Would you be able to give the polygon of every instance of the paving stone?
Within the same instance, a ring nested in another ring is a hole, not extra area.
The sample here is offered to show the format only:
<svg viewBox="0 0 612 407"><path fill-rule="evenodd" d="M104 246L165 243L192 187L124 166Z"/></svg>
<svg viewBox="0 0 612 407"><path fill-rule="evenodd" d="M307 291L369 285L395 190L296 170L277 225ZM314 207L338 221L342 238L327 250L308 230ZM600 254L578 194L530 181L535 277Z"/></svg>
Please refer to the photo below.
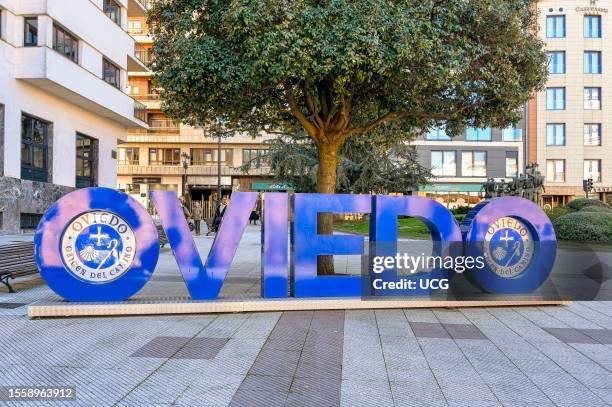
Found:
<svg viewBox="0 0 612 407"><path fill-rule="evenodd" d="M131 357L140 357L163 358L170 358L192 338L184 337L170 337L161 336L154 338L131 355Z"/></svg>
<svg viewBox="0 0 612 407"><path fill-rule="evenodd" d="M573 328L545 328L546 332L565 343L584 343L597 344L598 342L590 336L585 335L585 333Z"/></svg>
<svg viewBox="0 0 612 407"><path fill-rule="evenodd" d="M448 332L444 329L443 325L438 323L422 322L409 322L414 334L418 338L450 338Z"/></svg>
<svg viewBox="0 0 612 407"><path fill-rule="evenodd" d="M470 324L443 324L443 326L451 337L454 339L480 339L487 340L486 336L475 326Z"/></svg>
<svg viewBox="0 0 612 407"><path fill-rule="evenodd" d="M611 345L612 343L612 330L606 329L580 329L579 331L583 334L594 339L596 341L602 344Z"/></svg>

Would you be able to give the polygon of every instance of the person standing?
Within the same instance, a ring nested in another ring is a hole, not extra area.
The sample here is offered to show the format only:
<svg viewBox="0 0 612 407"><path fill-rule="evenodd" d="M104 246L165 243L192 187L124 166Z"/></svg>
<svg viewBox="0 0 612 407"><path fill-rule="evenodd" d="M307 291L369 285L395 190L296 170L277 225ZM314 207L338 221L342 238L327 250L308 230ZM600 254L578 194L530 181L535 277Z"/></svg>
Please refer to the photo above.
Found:
<svg viewBox="0 0 612 407"><path fill-rule="evenodd" d="M194 227L192 219L192 214L188 207L186 202L186 198L184 196L180 196L179 199L183 213L189 227L190 231L193 231Z"/></svg>
<svg viewBox="0 0 612 407"><path fill-rule="evenodd" d="M195 224L195 231L196 235L201 235L201 222L203 218L203 209L201 206L200 202L196 202L194 207L192 216Z"/></svg>
<svg viewBox="0 0 612 407"><path fill-rule="evenodd" d="M214 232L217 232L220 225L223 217L226 211L229 204L229 200L227 196L223 196L223 197L220 204L216 208L212 226Z"/></svg>

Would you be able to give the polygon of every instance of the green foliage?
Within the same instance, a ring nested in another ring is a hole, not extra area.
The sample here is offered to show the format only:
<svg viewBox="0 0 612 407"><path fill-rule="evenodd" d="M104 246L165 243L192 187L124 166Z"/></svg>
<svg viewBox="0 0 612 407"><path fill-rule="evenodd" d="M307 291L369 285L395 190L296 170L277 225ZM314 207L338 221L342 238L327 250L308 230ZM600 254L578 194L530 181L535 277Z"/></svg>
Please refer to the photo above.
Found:
<svg viewBox="0 0 612 407"><path fill-rule="evenodd" d="M340 152L336 190L342 193L381 193L400 192L405 193L429 182L432 176L429 170L419 164L414 149L400 142L390 145L383 140L361 137L357 137L348 141L342 148ZM269 142L270 149L269 158L272 172L277 182L290 183L295 186L295 192L314 192L317 181L318 163L318 152L312 140L307 135L285 135ZM242 168L248 173L248 166Z"/></svg>
<svg viewBox="0 0 612 407"><path fill-rule="evenodd" d="M569 202L568 207L574 210L580 210L584 208L589 206L593 206L608 207L605 203L597 199L593 199L579 198L580 199L575 199Z"/></svg>
<svg viewBox="0 0 612 407"><path fill-rule="evenodd" d="M612 216L612 208L607 205L599 206L601 205L590 205L592 206L587 206L583 207L580 211L585 212L593 212L606 213Z"/></svg>
<svg viewBox="0 0 612 407"><path fill-rule="evenodd" d="M564 207L556 207L549 210L545 210L545 212L548 216L551 221L555 220L555 219L573 212L575 211L573 209L566 206L562 206Z"/></svg>
<svg viewBox="0 0 612 407"><path fill-rule="evenodd" d="M504 127L520 119L519 107L530 99L534 89L541 89L547 76L543 43L530 33L535 20L531 0L300 0L252 0L248 1L184 0L156 1L148 16L154 39L152 64L156 86L160 87L166 114L189 124L202 125L221 119L226 127L256 134L262 130L290 132L302 127L314 142L326 167L338 164L334 155L344 143L359 135L377 132L392 142L406 140L434 126L444 123L449 134L456 135L464 131L465 126Z"/></svg>
<svg viewBox="0 0 612 407"><path fill-rule="evenodd" d="M467 215L472 209L473 208L467 205L462 205L464 206L459 206L450 210L455 215Z"/></svg>
<svg viewBox="0 0 612 407"><path fill-rule="evenodd" d="M612 242L612 214L599 212L581 210L557 218L552 222L558 239L562 240L581 241L604 242Z"/></svg>

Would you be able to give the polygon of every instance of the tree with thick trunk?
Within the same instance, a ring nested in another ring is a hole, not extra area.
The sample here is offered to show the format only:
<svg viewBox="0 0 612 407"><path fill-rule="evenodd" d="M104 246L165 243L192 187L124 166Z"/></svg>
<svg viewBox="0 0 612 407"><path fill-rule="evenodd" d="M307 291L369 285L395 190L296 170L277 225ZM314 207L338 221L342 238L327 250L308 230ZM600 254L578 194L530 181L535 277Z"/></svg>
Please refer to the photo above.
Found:
<svg viewBox="0 0 612 407"><path fill-rule="evenodd" d="M546 57L542 42L531 33L536 19L532 0L195 0L163 0L155 3L149 15L154 41L152 66L167 114L188 124L203 125L222 117L227 127L257 135L264 131L293 131L301 127L316 145L319 155L317 192L335 193L340 149L348 140L383 129L388 139L407 140L434 127L444 126L450 136L464 132L466 127L505 127L519 120L521 108L546 81ZM329 216L322 216L319 233L331 233L332 224ZM330 273L333 269L328 258L318 272Z"/></svg>

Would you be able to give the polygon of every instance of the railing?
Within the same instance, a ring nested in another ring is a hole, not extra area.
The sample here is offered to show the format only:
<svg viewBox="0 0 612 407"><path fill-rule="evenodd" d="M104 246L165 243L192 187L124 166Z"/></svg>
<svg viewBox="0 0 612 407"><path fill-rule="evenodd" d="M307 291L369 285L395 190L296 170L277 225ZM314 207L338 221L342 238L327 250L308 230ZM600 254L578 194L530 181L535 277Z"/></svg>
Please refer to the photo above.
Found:
<svg viewBox="0 0 612 407"><path fill-rule="evenodd" d="M130 94L133 98L142 102L156 101L160 101L160 96L157 94Z"/></svg>
<svg viewBox="0 0 612 407"><path fill-rule="evenodd" d="M151 50L146 48L141 45L137 43L135 45L135 57L143 63L144 65L148 65L151 61Z"/></svg>
<svg viewBox="0 0 612 407"><path fill-rule="evenodd" d="M148 34L148 28L146 27L137 27L139 28L133 27L128 27L128 33L131 35L143 36L147 36Z"/></svg>
<svg viewBox="0 0 612 407"><path fill-rule="evenodd" d="M146 9L148 10L152 7L153 3L156 0L135 0L139 3Z"/></svg>
<svg viewBox="0 0 612 407"><path fill-rule="evenodd" d="M146 114L147 110L146 106L142 103L135 99L134 100L134 117L144 122L146 122Z"/></svg>

